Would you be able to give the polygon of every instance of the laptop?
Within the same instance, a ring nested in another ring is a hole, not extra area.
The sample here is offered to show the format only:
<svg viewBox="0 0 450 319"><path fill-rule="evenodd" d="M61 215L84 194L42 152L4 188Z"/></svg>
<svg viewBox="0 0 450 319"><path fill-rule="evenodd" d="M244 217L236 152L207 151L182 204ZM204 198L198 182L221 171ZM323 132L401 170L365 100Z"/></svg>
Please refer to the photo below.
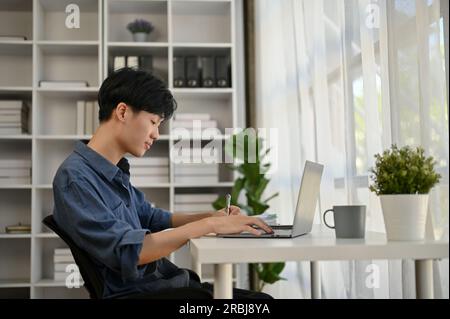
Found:
<svg viewBox="0 0 450 319"><path fill-rule="evenodd" d="M319 198L320 186L323 170L323 165L309 161L306 161L300 187L295 213L293 225L284 225L270 226L273 230L273 234L268 234L261 230L262 234L258 236L248 232L244 232L236 234L221 234L217 237L230 238L294 238L309 233L312 229L313 222L318 198Z"/></svg>

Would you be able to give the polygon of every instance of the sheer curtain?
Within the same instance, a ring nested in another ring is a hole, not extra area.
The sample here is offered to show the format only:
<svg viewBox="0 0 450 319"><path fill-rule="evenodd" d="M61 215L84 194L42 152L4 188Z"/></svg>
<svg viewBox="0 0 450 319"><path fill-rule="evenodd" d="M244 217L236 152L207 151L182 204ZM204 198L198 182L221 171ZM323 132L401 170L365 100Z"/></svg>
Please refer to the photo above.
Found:
<svg viewBox="0 0 450 319"><path fill-rule="evenodd" d="M368 170L374 163L373 155L395 143L399 145L421 145L438 161L438 169L443 178L430 195L428 236L448 238L448 181L449 171L447 86L445 73L444 30L439 0L256 0L255 5L255 22L257 127L279 127L278 170L272 177L268 192L279 191L281 196L271 202L271 210L279 212L281 223L291 223L304 161L308 159L324 163L325 168L316 223L321 223L320 212L339 204L367 204L367 230L384 231L384 223L378 198L368 190ZM391 261L370 260L354 262L321 262L322 296L327 298L415 298L414 265L411 261ZM284 275L290 279L267 288L277 297L309 298L309 265L305 263L288 263ZM448 298L448 259L435 263L435 296ZM366 277L375 266L380 272L380 282L373 287L366 285Z"/></svg>

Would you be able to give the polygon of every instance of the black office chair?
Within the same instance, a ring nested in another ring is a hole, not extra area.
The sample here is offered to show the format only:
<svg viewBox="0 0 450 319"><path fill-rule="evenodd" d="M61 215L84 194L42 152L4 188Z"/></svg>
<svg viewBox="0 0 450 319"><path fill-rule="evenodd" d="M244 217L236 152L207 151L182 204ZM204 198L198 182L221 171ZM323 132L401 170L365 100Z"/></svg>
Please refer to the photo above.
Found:
<svg viewBox="0 0 450 319"><path fill-rule="evenodd" d="M104 283L103 278L94 262L87 252L78 247L76 243L57 225L52 214L43 219L42 223L52 230L69 246L84 282L84 286L92 299L102 299ZM184 288L174 288L164 289L154 293L139 293L127 295L119 298L130 299L212 299L213 297L209 290L198 288L182 287ZM194 272L188 270L192 275L197 276Z"/></svg>

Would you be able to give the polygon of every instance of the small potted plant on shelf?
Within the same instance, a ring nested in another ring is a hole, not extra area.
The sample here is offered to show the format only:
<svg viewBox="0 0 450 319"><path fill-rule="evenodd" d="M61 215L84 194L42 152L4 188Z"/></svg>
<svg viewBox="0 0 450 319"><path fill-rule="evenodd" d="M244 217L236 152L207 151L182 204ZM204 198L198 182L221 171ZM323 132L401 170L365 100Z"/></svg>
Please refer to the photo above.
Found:
<svg viewBox="0 0 450 319"><path fill-rule="evenodd" d="M135 21L128 23L127 28L132 34L133 36L133 40L137 42L146 42L148 39L149 34L154 30L154 27L151 22L147 21L143 19L136 19Z"/></svg>
<svg viewBox="0 0 450 319"><path fill-rule="evenodd" d="M421 147L412 148L408 146L399 149L395 144L389 150L385 150L382 155L377 153L375 156L376 160L375 167L371 169L373 184L369 186L371 191L376 193L380 198L388 240L423 240L425 236L425 229L428 207L429 192L439 181L441 176L435 172L434 168L435 162L433 157L426 157L424 149Z"/></svg>

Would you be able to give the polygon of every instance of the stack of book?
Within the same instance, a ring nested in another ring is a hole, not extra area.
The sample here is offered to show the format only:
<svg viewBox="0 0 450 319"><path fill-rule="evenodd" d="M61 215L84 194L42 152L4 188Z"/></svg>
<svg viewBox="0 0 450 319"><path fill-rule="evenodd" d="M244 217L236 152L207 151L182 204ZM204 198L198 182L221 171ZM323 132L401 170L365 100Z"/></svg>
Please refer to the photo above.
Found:
<svg viewBox="0 0 450 319"><path fill-rule="evenodd" d="M214 211L212 204L218 197L216 194L175 194L175 201L174 212L176 213L205 212L209 212Z"/></svg>
<svg viewBox="0 0 450 319"><path fill-rule="evenodd" d="M174 115L174 119L172 122L172 129L183 128L191 131L198 128L202 130L209 128L217 128L217 120L211 120L211 115L207 113L178 113Z"/></svg>
<svg viewBox="0 0 450 319"><path fill-rule="evenodd" d="M137 185L141 185L159 183L169 183L169 159L165 157L143 157L141 158L128 158L130 166L130 180L132 184Z"/></svg>
<svg viewBox="0 0 450 319"><path fill-rule="evenodd" d="M153 56L149 55L141 55L139 56L114 56L112 60L112 65L110 65L110 73L119 69L126 67L143 70L150 72L153 72Z"/></svg>
<svg viewBox="0 0 450 319"><path fill-rule="evenodd" d="M23 41L27 40L27 38L26 36L14 35L0 35L0 41Z"/></svg>
<svg viewBox="0 0 450 319"><path fill-rule="evenodd" d="M28 122L29 106L26 102L18 100L0 100L0 135L6 135L28 133Z"/></svg>
<svg viewBox="0 0 450 319"><path fill-rule="evenodd" d="M92 135L99 126L99 106L97 101L77 101L77 135Z"/></svg>
<svg viewBox="0 0 450 319"><path fill-rule="evenodd" d="M73 256L69 248L57 248L55 249L54 250L54 280L57 281L65 281L67 276L71 273L70 272L66 272L67 267L72 264L76 264Z"/></svg>
<svg viewBox="0 0 450 319"><path fill-rule="evenodd" d="M219 167L217 163L211 163L213 164L205 163L182 163L174 165L174 177L176 183L187 184L194 184L215 183L219 183Z"/></svg>
<svg viewBox="0 0 450 319"><path fill-rule="evenodd" d="M0 159L0 185L28 184L31 184L31 160L25 160L17 159L19 160Z"/></svg>
<svg viewBox="0 0 450 319"><path fill-rule="evenodd" d="M86 87L90 86L88 82L83 80L41 80L40 82L39 80L39 85L41 88L54 89L75 88Z"/></svg>

